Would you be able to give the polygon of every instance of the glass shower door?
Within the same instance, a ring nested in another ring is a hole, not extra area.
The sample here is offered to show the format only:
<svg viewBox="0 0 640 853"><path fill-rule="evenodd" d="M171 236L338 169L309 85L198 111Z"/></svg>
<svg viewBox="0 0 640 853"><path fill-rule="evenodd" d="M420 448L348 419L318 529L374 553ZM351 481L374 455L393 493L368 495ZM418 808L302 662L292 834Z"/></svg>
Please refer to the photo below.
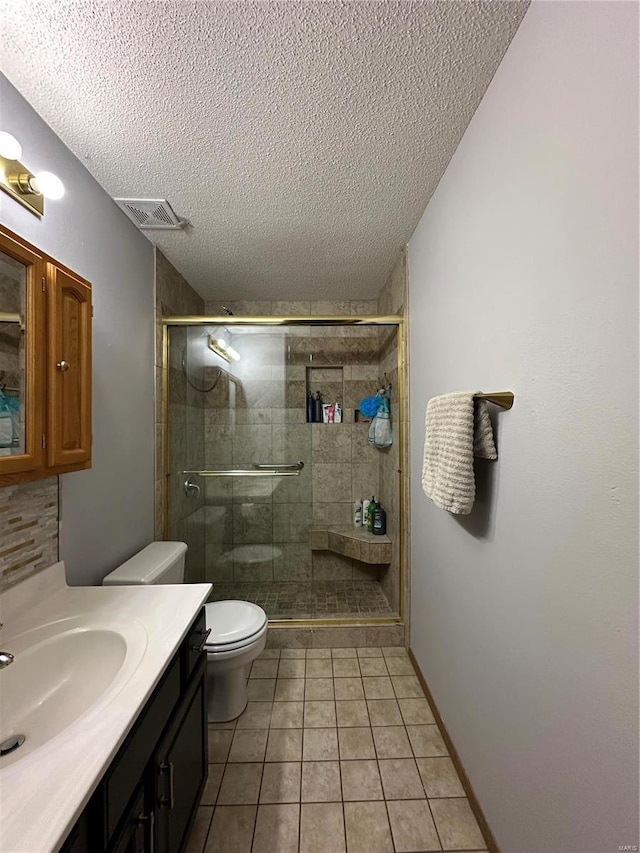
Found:
<svg viewBox="0 0 640 853"><path fill-rule="evenodd" d="M175 372L169 384L169 425L170 490L169 533L189 543L188 580L208 580L216 585L215 598L259 598L265 604L273 604L273 582L312 579L309 539L312 517L310 466L311 433L305 422L305 368L291 363L287 329L252 327L240 328L200 327L171 329L170 345ZM180 395L178 385L187 389Z"/></svg>

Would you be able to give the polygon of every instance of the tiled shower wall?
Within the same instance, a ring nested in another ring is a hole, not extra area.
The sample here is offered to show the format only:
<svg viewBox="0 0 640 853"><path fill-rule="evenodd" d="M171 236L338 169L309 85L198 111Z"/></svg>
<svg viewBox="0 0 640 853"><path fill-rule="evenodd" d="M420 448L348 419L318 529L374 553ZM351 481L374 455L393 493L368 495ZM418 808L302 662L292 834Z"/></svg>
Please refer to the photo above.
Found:
<svg viewBox="0 0 640 853"><path fill-rule="evenodd" d="M379 374L379 333L376 327L290 327L284 331L237 336L232 343L244 355L239 363L235 405L229 409L229 385L208 396L205 412L205 460L208 467L224 465L244 466L259 462L306 462L300 477L275 480L211 480L206 483L207 508L213 522L207 528L206 575L209 580L265 581L272 580L337 580L385 578L388 566L370 566L328 551L310 551L309 531L337 524L351 525L353 502L379 492L380 452L367 442L368 423L354 423L354 411L363 396L375 393ZM279 302L225 303L237 315L376 314L377 302L324 302ZM311 368L311 390L321 390L326 403L338 398L345 408L343 424L306 424L307 371ZM207 303L206 314L220 314L220 303Z"/></svg>
<svg viewBox="0 0 640 853"><path fill-rule="evenodd" d="M156 333L155 362L156 366L155 413L156 447L155 504L156 508L155 533L156 539L163 539L165 526L165 488L170 489L171 518L167 529L169 538L187 542L189 546L186 562L186 580L201 581L204 561L205 527L203 521L204 493L198 498L186 498L183 488L184 477L178 472L195 467L201 467L204 451L203 431L205 395L188 385L182 369L182 354L187 338L187 328L174 329L171 336L171 348L167 374L163 377L162 344L162 315L196 315L204 313L204 301L164 256L160 251L156 249L156 290L155 309ZM168 411L171 428L169 433L162 402L163 381L166 377L169 391ZM165 438L170 442L169 453L170 467L166 478L162 456ZM190 332L196 335L200 332L195 329Z"/></svg>

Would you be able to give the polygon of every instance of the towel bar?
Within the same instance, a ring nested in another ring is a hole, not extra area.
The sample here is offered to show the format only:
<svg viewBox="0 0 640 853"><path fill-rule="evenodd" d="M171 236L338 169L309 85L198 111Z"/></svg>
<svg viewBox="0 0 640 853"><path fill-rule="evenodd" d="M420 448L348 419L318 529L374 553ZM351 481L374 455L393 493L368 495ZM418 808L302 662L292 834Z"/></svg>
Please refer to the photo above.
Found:
<svg viewBox="0 0 640 853"><path fill-rule="evenodd" d="M296 463L282 463L266 464L254 463L253 465L254 469L261 470L269 470L288 471L286 470L295 471L299 471L304 468L304 461L300 461Z"/></svg>
<svg viewBox="0 0 640 853"><path fill-rule="evenodd" d="M295 477L300 476L300 469L288 470L281 468L257 469L229 469L201 470L183 471L178 473L189 476L210 477Z"/></svg>
<svg viewBox="0 0 640 853"><path fill-rule="evenodd" d="M493 403L506 410L508 410L512 408L514 401L514 396L513 392L507 391L502 392L480 393L474 395L474 399L483 399Z"/></svg>

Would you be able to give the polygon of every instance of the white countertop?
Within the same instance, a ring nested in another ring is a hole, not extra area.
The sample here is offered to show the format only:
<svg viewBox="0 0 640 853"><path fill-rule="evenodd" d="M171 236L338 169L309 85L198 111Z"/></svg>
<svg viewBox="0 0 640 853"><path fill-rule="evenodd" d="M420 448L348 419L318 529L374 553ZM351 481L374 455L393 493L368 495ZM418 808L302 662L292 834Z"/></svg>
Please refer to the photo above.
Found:
<svg viewBox="0 0 640 853"><path fill-rule="evenodd" d="M0 596L0 620L5 624L0 636L0 649L12 652L11 638L33 628L56 620L81 617L86 624L112 622L136 627L132 634L139 646L115 693L108 694L58 734L4 769L0 758L0 853L54 853L59 850L125 738L211 590L211 584L104 587L67 587L64 581L64 565L59 563Z"/></svg>

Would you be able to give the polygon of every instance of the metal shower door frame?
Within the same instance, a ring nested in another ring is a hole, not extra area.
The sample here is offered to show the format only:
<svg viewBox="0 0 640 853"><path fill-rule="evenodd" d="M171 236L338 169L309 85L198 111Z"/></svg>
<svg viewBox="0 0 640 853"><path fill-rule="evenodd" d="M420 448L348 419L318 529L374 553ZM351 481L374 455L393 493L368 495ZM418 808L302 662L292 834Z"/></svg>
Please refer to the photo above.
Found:
<svg viewBox="0 0 640 853"><path fill-rule="evenodd" d="M406 550L405 539L407 519L406 515L404 479L404 461L408 456L405 451L407 412L405 345L405 318L400 315L319 315L283 316L185 315L185 316L162 316L162 413L166 427L162 432L162 478L164 482L163 494L164 538L168 538L169 512L168 502L169 450L168 429L169 327L183 327L221 325L228 327L239 326L285 327L294 326L397 326L398 344L398 417L397 432L400 445L398 474L399 478L399 515L398 524L399 546L399 616L359 618L268 620L272 627L377 626L404 623L405 607Z"/></svg>

